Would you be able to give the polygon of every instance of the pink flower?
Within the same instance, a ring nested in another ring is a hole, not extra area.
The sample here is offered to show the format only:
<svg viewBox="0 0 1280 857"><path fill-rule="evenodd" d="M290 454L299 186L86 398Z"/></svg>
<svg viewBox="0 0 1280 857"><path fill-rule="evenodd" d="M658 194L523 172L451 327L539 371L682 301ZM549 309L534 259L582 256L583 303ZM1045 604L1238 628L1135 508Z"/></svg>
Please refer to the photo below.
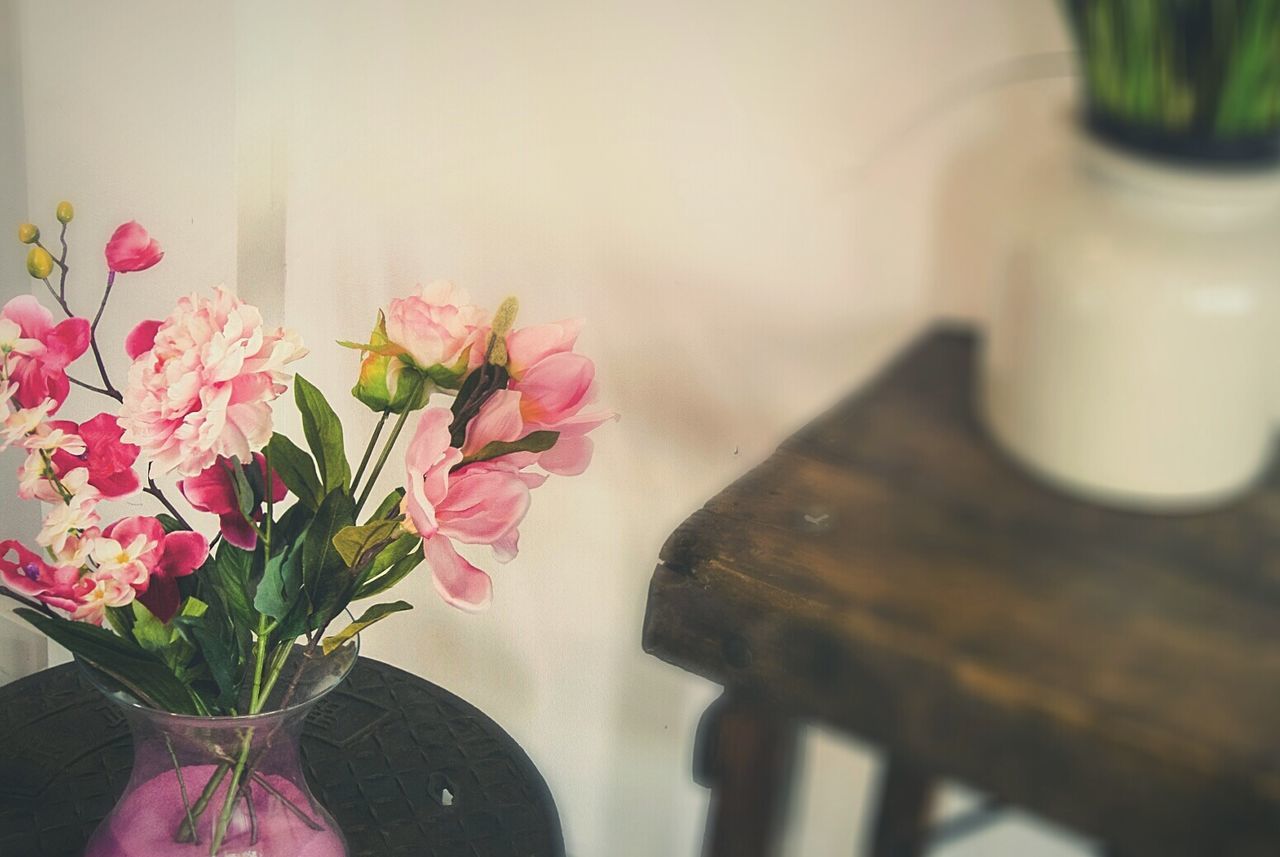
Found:
<svg viewBox="0 0 1280 857"><path fill-rule="evenodd" d="M156 328L148 349L137 354L130 368L120 416L124 442L136 444L161 473L176 470L186 476L196 476L211 467L220 456L246 462L271 439L272 425L270 402L285 391L289 375L283 367L307 353L295 335L280 328L264 329L259 311L218 286L210 299L193 295L180 300L173 314ZM132 333L133 347L142 346Z"/></svg>
<svg viewBox="0 0 1280 857"><path fill-rule="evenodd" d="M424 369L441 366L459 375L466 371L468 363L483 343L486 314L482 309L468 304L466 293L446 282L436 282L419 289L418 294L390 301L386 317L386 335L389 341L403 349L417 367Z"/></svg>
<svg viewBox="0 0 1280 857"><path fill-rule="evenodd" d="M76 468L87 468L89 485L93 486L102 498L118 498L130 496L140 490L140 480L133 468L140 451L138 446L121 441L123 431L116 417L107 413L102 413L79 425L70 421L53 421L50 426L79 436L85 447L83 452L75 454L65 448L57 450L52 456L55 475L60 478Z"/></svg>
<svg viewBox="0 0 1280 857"><path fill-rule="evenodd" d="M21 295L9 301L0 312L0 318L16 324L21 332L12 355L15 363L11 368L10 377L18 386L13 398L21 408L34 408L48 398L54 401L54 411L64 401L70 390L65 368L84 353L90 343L90 326L87 320L80 318L69 318L54 326L52 314L31 295Z"/></svg>
<svg viewBox="0 0 1280 857"><path fill-rule="evenodd" d="M452 412L443 408L428 408L421 416L405 457L407 476L404 506L416 533L427 539L434 535L438 528L434 509L447 495L450 469L461 461L463 452L450 446L449 426L452 420Z"/></svg>
<svg viewBox="0 0 1280 857"><path fill-rule="evenodd" d="M134 516L122 519L107 527L94 542L92 555L96 563L95 578L109 577L134 588L140 601L161 621L168 622L177 612L180 602L177 579L192 573L203 564L208 554L209 546L205 536L189 531L165 532L159 521L152 517Z"/></svg>
<svg viewBox="0 0 1280 857"><path fill-rule="evenodd" d="M520 393L520 411L526 433L542 430L559 432L559 436L553 448L539 455L537 464L549 472L562 475L575 475L583 472L590 462L594 446L587 433L618 415L608 411L589 411L588 406L596 400L595 367L590 359L572 351L582 324L576 321L567 321L556 324L534 326L511 332L507 340L510 379L508 389Z"/></svg>
<svg viewBox="0 0 1280 857"><path fill-rule="evenodd" d="M105 247L105 256L109 270L114 273L122 273L142 271L155 265L162 259L164 254L158 242L151 238L145 229L135 221L130 221L118 227Z"/></svg>
<svg viewBox="0 0 1280 857"><path fill-rule="evenodd" d="M257 543L257 532L241 512L235 491L232 467L245 468L247 478L249 466L220 456L215 464L196 476L186 478L179 483L180 491L195 509L219 515L220 531L229 543L245 550L253 550ZM256 489L266 481L266 459L261 453L254 453L253 460L260 478L247 480ZM283 501L288 489L273 470L271 474L271 491L273 503ZM261 522L263 497L258 496L251 514L254 522Z"/></svg>
<svg viewBox="0 0 1280 857"><path fill-rule="evenodd" d="M546 477L525 472L506 459L472 463L452 471L462 461L462 451L450 446L449 426L453 414L442 408L428 408L420 420L407 453L407 479L404 509L409 519L406 525L423 538L424 555L431 567L435 589L448 604L469 611L484 609L491 601L492 585L488 574L458 555L452 541L492 546L497 560L505 562L514 557L518 549L518 527L529 507L530 490L540 484Z"/></svg>
<svg viewBox="0 0 1280 857"><path fill-rule="evenodd" d="M34 553L15 540L0 541L0 578L8 588L68 612L72 612L86 593L94 587L92 582L82 581L79 567L64 565L50 565ZM11 553L16 554L16 561L9 558Z"/></svg>

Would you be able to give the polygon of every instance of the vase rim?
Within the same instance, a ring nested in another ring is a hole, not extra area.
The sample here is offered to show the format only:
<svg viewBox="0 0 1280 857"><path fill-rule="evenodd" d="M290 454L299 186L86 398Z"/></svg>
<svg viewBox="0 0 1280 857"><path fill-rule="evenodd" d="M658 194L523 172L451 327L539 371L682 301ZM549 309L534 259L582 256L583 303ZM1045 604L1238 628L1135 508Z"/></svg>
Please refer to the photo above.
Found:
<svg viewBox="0 0 1280 857"><path fill-rule="evenodd" d="M97 669L77 655L73 655L74 661L90 683L108 699L120 707L147 717L175 724L199 725L204 728L223 726L236 727L273 720L307 709L343 684L359 659L360 637L358 632L345 642L333 653L350 651L350 657L335 680L316 693L293 702L289 706L264 710L254 714L222 715L201 715L176 713L145 705L133 697L107 687L99 679ZM333 654L321 656L326 659L333 658ZM344 611L349 619L353 618L349 611Z"/></svg>

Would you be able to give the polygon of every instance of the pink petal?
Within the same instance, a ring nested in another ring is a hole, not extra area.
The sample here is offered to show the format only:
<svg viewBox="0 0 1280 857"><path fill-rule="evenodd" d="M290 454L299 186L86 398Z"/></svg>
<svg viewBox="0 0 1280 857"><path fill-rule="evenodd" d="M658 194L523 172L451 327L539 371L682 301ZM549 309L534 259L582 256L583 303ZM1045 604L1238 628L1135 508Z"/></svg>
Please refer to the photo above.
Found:
<svg viewBox="0 0 1280 857"><path fill-rule="evenodd" d="M198 510L221 515L228 515L233 513L240 518L239 508L232 481L232 477L227 468L240 465L221 458L217 462L197 475L185 478L179 482L179 490L191 505Z"/></svg>
<svg viewBox="0 0 1280 857"><path fill-rule="evenodd" d="M511 387L523 393L522 409L527 422L552 429L559 422L572 416L594 398L594 364L585 356L572 353L559 353L548 357L529 369L518 383L513 383Z"/></svg>
<svg viewBox="0 0 1280 857"><path fill-rule="evenodd" d="M158 576L152 578L151 584L145 591L138 594L137 599L154 615L162 622L168 623L179 610L181 599L178 586L175 580Z"/></svg>
<svg viewBox="0 0 1280 857"><path fill-rule="evenodd" d="M164 528L156 518L148 516L131 516L120 519L106 528L103 532L104 537L116 540L123 546L129 544L137 535L144 535L149 542L154 542L158 548L165 538ZM159 553L147 557L142 561L150 568L154 566Z"/></svg>
<svg viewBox="0 0 1280 857"><path fill-rule="evenodd" d="M43 341L45 335L53 325L53 317L50 311L41 305L34 296L28 294L18 296L8 301L0 312L1 315L18 323L24 337Z"/></svg>
<svg viewBox="0 0 1280 857"><path fill-rule="evenodd" d="M142 354L150 351L154 344L156 334L163 322L159 320L145 320L135 325L125 339L125 350L130 359L136 359Z"/></svg>
<svg viewBox="0 0 1280 857"><path fill-rule="evenodd" d="M488 575L458 555L448 538L438 535L424 542L424 556L432 571L432 578L436 590L445 602L459 609L469 612L478 612L487 608L492 601L492 584Z"/></svg>
<svg viewBox="0 0 1280 857"><path fill-rule="evenodd" d="M453 474L447 497L436 508L436 516L442 533L465 543L478 544L493 544L521 522L530 505L529 487L517 472L479 462L464 468Z"/></svg>
<svg viewBox="0 0 1280 857"><path fill-rule="evenodd" d="M568 437L562 436L552 448L539 456L538 464L549 473L564 476L578 475L585 471L590 463L593 451L593 441L586 436Z"/></svg>
<svg viewBox="0 0 1280 857"><path fill-rule="evenodd" d="M49 370L61 370L82 355L89 348L91 332L89 322L82 318L70 318L56 325L43 340L46 346L46 351L42 361Z"/></svg>
<svg viewBox="0 0 1280 857"><path fill-rule="evenodd" d="M209 547L208 542L202 534L190 531L176 531L165 535L163 542L162 552L155 571L163 577L173 579L191 574L203 563L208 555Z"/></svg>
<svg viewBox="0 0 1280 857"><path fill-rule="evenodd" d="M257 533L245 518L237 510L231 513L220 516L220 531L227 542L236 547L246 550L253 550L257 543Z"/></svg>
<svg viewBox="0 0 1280 857"><path fill-rule="evenodd" d="M508 367L513 377L521 377L526 370L551 354L572 351L584 323L581 319L571 319L557 323L531 326L519 329L509 334L507 338L507 347L509 359Z"/></svg>
<svg viewBox="0 0 1280 857"><path fill-rule="evenodd" d="M503 389L494 393L485 402L478 413L467 425L465 440L462 449L464 456L475 454L490 442L518 440L526 434L524 423L520 410L521 395L518 391Z"/></svg>

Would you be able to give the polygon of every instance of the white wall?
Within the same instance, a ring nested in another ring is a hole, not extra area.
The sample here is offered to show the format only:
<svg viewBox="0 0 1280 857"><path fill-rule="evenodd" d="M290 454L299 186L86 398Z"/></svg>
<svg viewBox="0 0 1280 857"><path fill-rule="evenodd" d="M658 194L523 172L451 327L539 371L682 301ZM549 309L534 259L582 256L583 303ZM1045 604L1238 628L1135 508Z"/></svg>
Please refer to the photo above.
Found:
<svg viewBox="0 0 1280 857"><path fill-rule="evenodd" d="M25 137L0 141L3 163L25 163L27 211L45 220L60 197L77 202L75 269L100 272L100 247L115 223L137 217L166 245L162 267L125 279L105 337L121 338L134 318L163 313L175 295L225 280L302 332L314 351L300 370L338 400L354 379L353 356L328 343L366 334L376 306L420 281L451 277L489 305L518 292L526 321L584 315L591 323L581 345L597 360L604 397L624 418L599 432L594 468L538 490L517 561L498 571L493 610L471 618L438 604L421 575L398 591L419 609L367 632L363 652L424 675L473 701L509 729L539 764L557 797L572 855L695 854L706 796L688 781L692 725L716 689L644 655L638 645L647 582L664 536L690 511L869 371L923 317L940 311L972 313L980 303L993 192L1009 156L1034 144L1061 83L1019 85L998 96L978 96L964 83L993 63L1065 45L1053 4L1010 0L767 3L431 2L22 2L0 7L18 13ZM855 820L848 812L869 784L867 755L832 750L825 739L814 761L795 853L851 853ZM348 425L371 426L371 418L352 400L341 411ZM995 134L1012 116L1025 122L1015 142Z"/></svg>

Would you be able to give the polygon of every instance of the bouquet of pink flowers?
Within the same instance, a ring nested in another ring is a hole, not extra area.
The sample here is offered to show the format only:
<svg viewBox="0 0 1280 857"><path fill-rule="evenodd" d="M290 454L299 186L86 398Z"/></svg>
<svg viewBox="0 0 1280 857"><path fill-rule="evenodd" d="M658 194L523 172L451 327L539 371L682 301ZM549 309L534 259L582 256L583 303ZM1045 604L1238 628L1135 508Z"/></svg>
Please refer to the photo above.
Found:
<svg viewBox="0 0 1280 857"><path fill-rule="evenodd" d="M334 634L328 630L353 601L375 598L425 562L439 596L456 607L476 611L491 601L491 577L460 554L457 545L489 545L499 563L514 558L531 491L553 474L580 474L592 456L590 432L614 415L594 408L594 364L573 349L581 325L571 322L515 328L517 301L508 298L492 316L447 283L433 284L380 310L368 342L342 342L362 355L353 396L381 415L352 472L342 425L320 389L289 368L308 353L292 330L265 326L259 311L223 288L182 298L167 318L138 322L123 343L131 364L120 388L109 377L96 332L118 277L152 268L164 254L138 223L120 225L106 246L106 285L91 319L74 313L67 285L66 232L74 211L64 202L57 208L62 253L55 257L30 223L20 228L30 274L45 285L64 319L60 321L32 296L18 297L0 309L0 443L27 449L18 493L49 505L33 549L14 539L0 543L0 576L5 594L24 602L18 614L145 705L185 715L246 715L289 702L276 685L298 641L307 655L323 656L385 616L411 607L404 601L376 604ZM399 437L417 412L404 460L404 484L384 497L370 497ZM81 423L56 417L73 385L111 401L109 409ZM291 383L305 444L273 431L273 407ZM102 502L142 492L158 503L155 513L104 521ZM202 535L155 479L172 473L186 507L218 516L218 533ZM88 351L97 376L76 377L69 370Z"/></svg>

